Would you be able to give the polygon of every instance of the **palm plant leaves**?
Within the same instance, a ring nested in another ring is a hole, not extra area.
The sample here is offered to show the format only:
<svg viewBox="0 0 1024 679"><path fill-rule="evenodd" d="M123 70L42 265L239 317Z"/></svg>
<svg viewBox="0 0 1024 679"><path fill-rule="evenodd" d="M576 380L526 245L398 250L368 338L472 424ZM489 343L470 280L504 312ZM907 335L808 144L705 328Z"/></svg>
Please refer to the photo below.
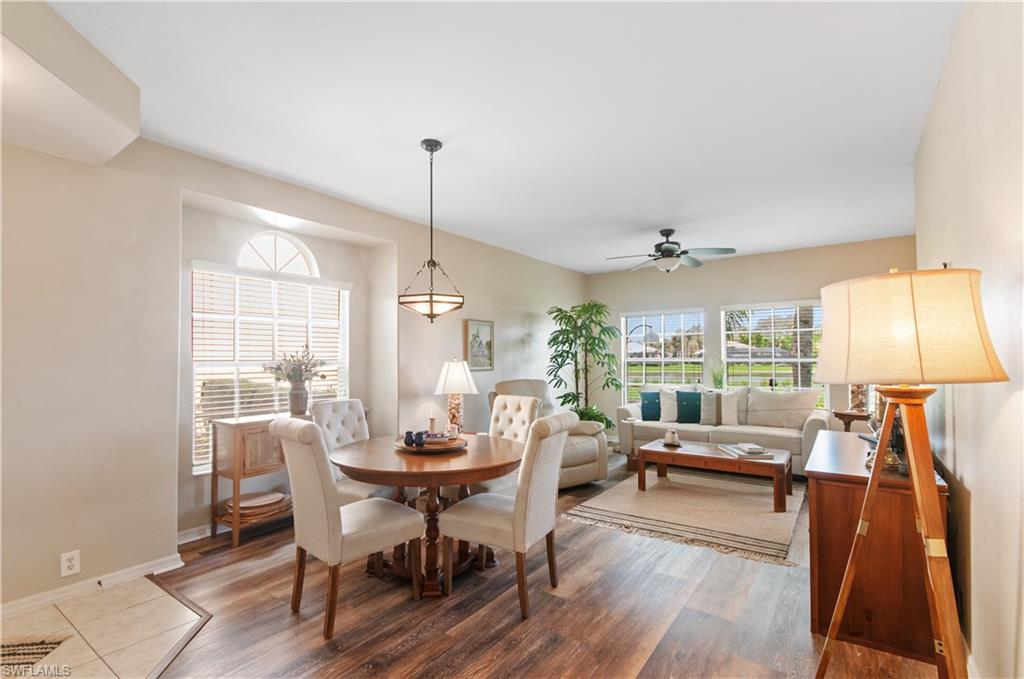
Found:
<svg viewBox="0 0 1024 679"><path fill-rule="evenodd" d="M618 376L618 357L614 346L620 333L618 328L607 323L610 312L606 304L592 300L568 308L552 307L547 311L557 327L548 338L548 346L551 352L547 373L549 385L557 389L567 389L557 398L561 405L571 407L584 419L600 421L610 428L614 426L610 419L589 402L592 385L599 384L601 390L610 389L620 390L622 386Z"/></svg>

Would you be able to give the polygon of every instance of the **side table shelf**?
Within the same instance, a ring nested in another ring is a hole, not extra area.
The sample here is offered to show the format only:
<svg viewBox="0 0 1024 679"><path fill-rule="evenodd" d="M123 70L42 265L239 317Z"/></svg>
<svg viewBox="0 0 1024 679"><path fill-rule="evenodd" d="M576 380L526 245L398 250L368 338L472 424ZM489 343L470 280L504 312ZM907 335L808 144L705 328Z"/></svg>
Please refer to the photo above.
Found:
<svg viewBox="0 0 1024 679"><path fill-rule="evenodd" d="M211 536L216 536L218 524L228 526L232 531L232 547L238 547L242 529L293 515L290 509L247 521L240 517L241 479L278 473L286 468L280 442L270 435L269 424L282 414L267 414L212 420L211 532ZM232 513L219 513L219 487L221 478L231 480Z"/></svg>

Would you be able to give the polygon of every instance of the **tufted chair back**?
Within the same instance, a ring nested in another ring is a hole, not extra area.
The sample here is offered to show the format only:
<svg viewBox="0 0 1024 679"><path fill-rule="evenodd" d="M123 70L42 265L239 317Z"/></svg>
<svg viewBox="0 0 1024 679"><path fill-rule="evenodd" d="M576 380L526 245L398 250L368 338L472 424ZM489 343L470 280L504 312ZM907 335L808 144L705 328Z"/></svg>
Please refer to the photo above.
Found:
<svg viewBox="0 0 1024 679"><path fill-rule="evenodd" d="M321 429L316 423L297 418L280 417L270 423L270 433L281 441L289 478L293 504L295 543L329 565L340 563L342 552L342 531L339 499L332 474L327 449Z"/></svg>
<svg viewBox="0 0 1024 679"><path fill-rule="evenodd" d="M526 448L519 472L513 519L513 540L516 551L525 552L527 548L554 529L556 520L556 506L562 457L569 431L579 423L579 417L573 412L565 412L537 419L530 428L526 443Z"/></svg>
<svg viewBox="0 0 1024 679"><path fill-rule="evenodd" d="M495 397L503 395L511 395L535 397L541 400L539 415L544 418L558 411L551 397L551 392L547 383L544 379L515 379L495 382Z"/></svg>
<svg viewBox="0 0 1024 679"><path fill-rule="evenodd" d="M369 439L369 432L363 405L360 399L340 399L338 400L315 403L311 406L312 419L322 428L328 449L333 450L343 445L356 441Z"/></svg>
<svg viewBox="0 0 1024 679"><path fill-rule="evenodd" d="M538 416L541 403L538 398L522 396L510 396L502 395L495 398L492 408L490 427L488 432L490 436L504 438L525 444L530 427Z"/></svg>

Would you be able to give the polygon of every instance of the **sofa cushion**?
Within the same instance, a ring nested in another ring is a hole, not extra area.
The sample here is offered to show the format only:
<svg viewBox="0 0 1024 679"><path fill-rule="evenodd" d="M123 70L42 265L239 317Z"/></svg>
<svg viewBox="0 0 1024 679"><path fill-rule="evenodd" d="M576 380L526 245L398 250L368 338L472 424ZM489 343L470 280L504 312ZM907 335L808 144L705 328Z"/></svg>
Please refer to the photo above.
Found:
<svg viewBox="0 0 1024 679"><path fill-rule="evenodd" d="M592 436L568 436L566 442L563 453L562 462L562 467L569 467L596 462L599 452L599 442Z"/></svg>
<svg viewBox="0 0 1024 679"><path fill-rule="evenodd" d="M754 387L750 389L746 424L762 426L801 429L814 408L820 396L820 392L816 390L778 392Z"/></svg>
<svg viewBox="0 0 1024 679"><path fill-rule="evenodd" d="M795 454L801 454L802 448L802 431L797 429L749 425L737 425L733 426L722 426L710 428L709 442L716 443L755 443L765 447L786 450Z"/></svg>
<svg viewBox="0 0 1024 679"><path fill-rule="evenodd" d="M701 424L701 410L702 394L697 392L676 391L675 394L677 405L677 413L676 422L690 424Z"/></svg>
<svg viewBox="0 0 1024 679"><path fill-rule="evenodd" d="M633 438L636 445L641 443L663 438L666 432L670 429L675 430L681 440L707 442L709 432L715 429L715 427L697 424L690 424L659 422L634 422Z"/></svg>
<svg viewBox="0 0 1024 679"><path fill-rule="evenodd" d="M702 391L702 386L698 384L689 384L685 385L661 385L659 390L661 410L659 420L663 422L679 422L677 402L677 392L698 392Z"/></svg>
<svg viewBox="0 0 1024 679"><path fill-rule="evenodd" d="M701 402L700 423L707 425L739 425L738 412L739 391L735 390L712 390L704 392L701 396Z"/></svg>
<svg viewBox="0 0 1024 679"><path fill-rule="evenodd" d="M640 393L641 401L641 416L643 421L659 421L661 412L660 395L660 391L645 391Z"/></svg>

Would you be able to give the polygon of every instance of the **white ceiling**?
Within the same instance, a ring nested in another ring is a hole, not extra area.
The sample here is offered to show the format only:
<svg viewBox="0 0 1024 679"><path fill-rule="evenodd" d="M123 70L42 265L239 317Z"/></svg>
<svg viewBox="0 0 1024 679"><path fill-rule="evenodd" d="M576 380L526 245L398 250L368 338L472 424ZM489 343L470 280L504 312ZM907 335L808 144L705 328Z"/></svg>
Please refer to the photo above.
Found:
<svg viewBox="0 0 1024 679"><path fill-rule="evenodd" d="M648 251L663 226L675 226L684 247L734 246L743 254L904 234L913 231L912 161L960 10L956 4L378 4L234 4L64 3L53 5L68 21L141 87L143 136L418 221L427 220L427 158L418 141L434 135L446 144L435 158L436 226L587 273L627 267L604 257Z"/></svg>

